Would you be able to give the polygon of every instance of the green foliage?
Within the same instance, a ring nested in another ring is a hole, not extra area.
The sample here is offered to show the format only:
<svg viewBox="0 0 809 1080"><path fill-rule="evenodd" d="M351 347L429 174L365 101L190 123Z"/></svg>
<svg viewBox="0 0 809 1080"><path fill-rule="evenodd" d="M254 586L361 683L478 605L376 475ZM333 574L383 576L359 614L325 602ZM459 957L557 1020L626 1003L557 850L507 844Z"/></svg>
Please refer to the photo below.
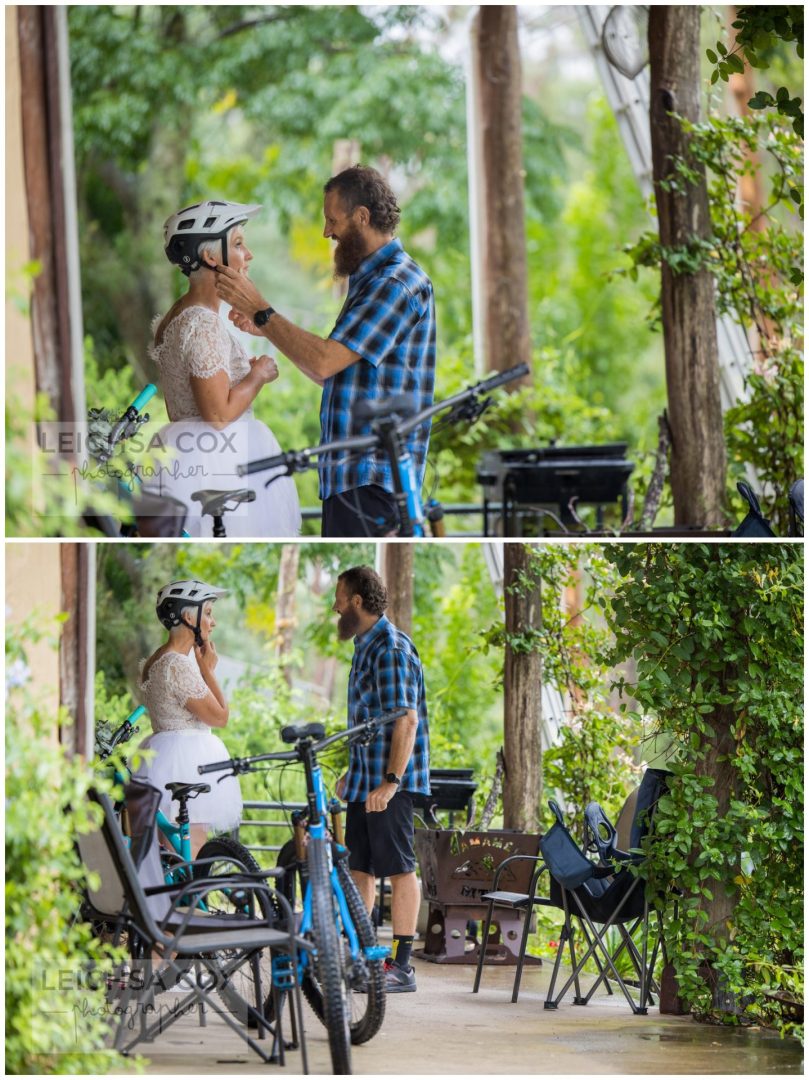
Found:
<svg viewBox="0 0 809 1080"><path fill-rule="evenodd" d="M803 441L804 369L801 351L803 334L803 236L794 216L803 180L802 141L771 116L713 117L698 125L680 121L689 137L689 160L677 159L664 185L682 193L700 177L696 164L706 167L712 228L710 237L675 249L664 249L655 233L647 233L627 249L636 273L639 266L658 268L664 260L676 273L692 273L706 267L715 278L717 311L734 316L759 343L746 380L746 396L725 413L725 431L734 487L747 465L754 467L764 490L763 504L777 531L787 534L787 493L793 482L803 474ZM761 211L740 203L736 194L741 180L758 172L764 159L769 168L767 202ZM731 491L731 500L741 509L738 497Z"/></svg>
<svg viewBox="0 0 809 1080"><path fill-rule="evenodd" d="M607 609L616 638L613 662L635 660L635 676L619 680L618 689L633 696L638 712L674 740L678 751L669 793L660 802L648 855L650 881L664 899L666 948L675 967L681 996L700 1014L719 1012L700 967L707 962L738 1003L738 1016L772 1024L791 1034L795 1026L783 1016L776 994L803 1001L803 636L803 570L801 549L793 545L642 545L607 549L622 578ZM669 888L674 881L681 893L676 897Z"/></svg>
<svg viewBox="0 0 809 1080"><path fill-rule="evenodd" d="M484 655L479 631L494 619L502 618L501 607L479 544L465 544L451 547L417 545L415 555L413 639L423 662L431 731L431 762L437 767L479 767L479 790L482 795L486 785L484 778L494 771L496 749L502 743L502 712L498 680L498 657Z"/></svg>
<svg viewBox="0 0 809 1080"><path fill-rule="evenodd" d="M6 1072L11 1074L42 1073L88 1074L121 1069L120 1057L103 1049L110 1036L105 1002L106 980L124 954L94 937L90 926L76 918L87 877L74 848L76 834L90 831L97 821L85 796L93 778L80 758L72 758L54 740L55 725L69 726L69 718L63 711L57 718L41 701L42 686L31 687L25 646L42 636L32 619L7 637L6 780Z"/></svg>
<svg viewBox="0 0 809 1080"><path fill-rule="evenodd" d="M706 50L707 59L714 67L710 83L715 84L720 78L726 83L732 73L744 74L744 59L754 69L767 69L770 65L773 54L781 43L794 43L797 56L802 59L804 51L803 40L804 6L776 6L754 5L735 8L736 20L731 24L736 33L736 44L730 52L722 41L717 42L715 49ZM800 97L791 97L788 87L780 86L774 96L759 89L748 103L749 108L757 110L774 108L779 115L791 119L794 131L802 140L804 133L804 120Z"/></svg>

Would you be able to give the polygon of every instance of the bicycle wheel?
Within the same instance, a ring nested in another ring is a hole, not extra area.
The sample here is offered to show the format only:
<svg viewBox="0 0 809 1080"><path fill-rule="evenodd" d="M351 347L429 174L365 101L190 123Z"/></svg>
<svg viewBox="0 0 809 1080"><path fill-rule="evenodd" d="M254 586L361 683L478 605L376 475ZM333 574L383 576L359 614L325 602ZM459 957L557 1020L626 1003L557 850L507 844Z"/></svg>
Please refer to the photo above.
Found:
<svg viewBox="0 0 809 1080"><path fill-rule="evenodd" d="M316 949L314 960L314 975L321 990L322 1018L327 1029L334 1075L346 1075L351 1073L351 1046L348 999L343 949L335 917L334 901L329 874L329 860L328 841L309 836L307 861L312 904L313 939Z"/></svg>
<svg viewBox="0 0 809 1080"><path fill-rule="evenodd" d="M258 952L227 979L217 979L217 992L228 1009L237 1019L251 1027L257 1027L257 1018L248 1011L248 1006L260 1013L264 1002L263 1018L271 1023L274 1014L271 990L272 975L270 949L265 949ZM224 889L208 893L204 901L208 914L228 917L261 918L275 925L281 915L268 893L262 891ZM206 842L198 853L197 859L216 859L211 863L194 866L194 878L212 877L240 871L239 863L249 872L257 872L261 869L254 857L242 844L227 837L219 837ZM217 954L226 961L236 954L226 952Z"/></svg>
<svg viewBox="0 0 809 1080"><path fill-rule="evenodd" d="M347 939L343 936L341 942L350 1013L349 1022L352 1045L358 1045L368 1041L378 1032L384 1019L386 1001L384 967L383 960L369 961L364 954L365 949L377 944L376 934L369 915L344 858L338 862L337 870L363 954L358 964L353 962L349 952ZM294 906L298 894L303 892L304 882L296 882L297 864L295 854L294 842L290 841L279 853L278 864L286 869L283 887L286 896ZM307 968L302 983L302 992L318 1018L324 1023L323 992L315 973Z"/></svg>

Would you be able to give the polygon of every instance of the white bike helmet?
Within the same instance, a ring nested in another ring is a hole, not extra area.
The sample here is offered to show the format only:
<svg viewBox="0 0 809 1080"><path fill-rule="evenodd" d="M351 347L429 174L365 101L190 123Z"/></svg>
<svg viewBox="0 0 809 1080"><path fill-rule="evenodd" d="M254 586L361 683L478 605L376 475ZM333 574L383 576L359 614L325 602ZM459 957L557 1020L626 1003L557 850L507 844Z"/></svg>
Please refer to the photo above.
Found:
<svg viewBox="0 0 809 1080"><path fill-rule="evenodd" d="M168 629L181 625L185 625L194 632L196 644L201 647L202 641L200 631L203 606L207 602L228 594L228 590L216 588L198 580L180 580L168 584L158 591L156 610L157 615L163 625ZM197 610L197 622L195 627L182 617L182 611L190 606L195 606Z"/></svg>
<svg viewBox="0 0 809 1080"><path fill-rule="evenodd" d="M259 204L241 204L218 200L208 200L182 209L168 218L164 225L164 249L169 261L178 266L186 276L205 265L199 255L200 243L222 239L222 263L228 266L227 247L227 235L230 229L245 222L262 208Z"/></svg>

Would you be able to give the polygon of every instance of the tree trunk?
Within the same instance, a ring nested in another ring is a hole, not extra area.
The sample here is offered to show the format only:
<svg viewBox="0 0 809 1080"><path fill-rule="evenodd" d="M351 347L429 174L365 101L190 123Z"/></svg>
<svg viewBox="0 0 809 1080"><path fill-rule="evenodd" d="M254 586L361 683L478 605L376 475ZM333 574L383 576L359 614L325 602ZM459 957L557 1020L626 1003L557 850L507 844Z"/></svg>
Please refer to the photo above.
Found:
<svg viewBox="0 0 809 1080"><path fill-rule="evenodd" d="M413 543L388 543L383 545L382 558L382 576L388 591L388 607L386 613L391 622L408 635L412 635L414 548Z"/></svg>
<svg viewBox="0 0 809 1080"><path fill-rule="evenodd" d="M724 524L725 477L726 463L720 394L713 279L707 268L675 273L665 260L662 266L662 308L668 396L668 415L672 438L671 477L676 525L710 527ZM696 241L708 239L711 230L704 167L690 157L688 140L673 112L694 123L699 120L700 7L651 6L649 16L651 99L650 114L654 183L662 247L692 250ZM684 157L699 178L693 183L684 183L682 193L664 189L661 182L672 176L675 158Z"/></svg>
<svg viewBox="0 0 809 1080"><path fill-rule="evenodd" d="M710 778L713 784L705 792L717 800L716 816L720 820L726 820L729 815L731 802L737 797L738 775L732 763L736 753L736 744L732 731L734 722L738 722L738 714L727 707L718 709L710 718L713 734L708 740L708 751L704 759L697 765L696 774ZM727 940L734 918L739 893L731 883L741 872L741 847L734 857L734 865L722 867L721 877L705 879L702 883L711 892L711 898L700 896L699 906L708 917L702 929L718 943ZM710 965L705 964L700 969L710 988L713 1008L716 1012L734 1015L739 1014L740 1006L736 995L728 991L725 978ZM732 687L738 678L729 678L727 687Z"/></svg>
<svg viewBox="0 0 809 1080"><path fill-rule="evenodd" d="M485 6L479 7L476 62L480 99L480 137L482 141L483 176L482 183L485 227L484 250L484 350L488 370L501 371L523 362L530 363L530 337L527 309L527 281L523 189L522 124L521 109L522 89L516 6Z"/></svg>
<svg viewBox="0 0 809 1080"><path fill-rule="evenodd" d="M541 589L538 582L527 589L521 584L519 594L514 589L519 575L529 569L529 550L524 544L506 543L504 550L504 582L506 643L504 666L504 742L505 778L503 791L504 827L528 832L537 831L541 796L541 759L540 736L541 704L541 657L537 651L521 652L514 649L509 639L514 635L541 628Z"/></svg>
<svg viewBox="0 0 809 1080"><path fill-rule="evenodd" d="M296 587L298 578L300 547L296 544L284 544L281 551L276 602L276 652L286 681L291 686L292 679L289 661L297 621L296 616Z"/></svg>

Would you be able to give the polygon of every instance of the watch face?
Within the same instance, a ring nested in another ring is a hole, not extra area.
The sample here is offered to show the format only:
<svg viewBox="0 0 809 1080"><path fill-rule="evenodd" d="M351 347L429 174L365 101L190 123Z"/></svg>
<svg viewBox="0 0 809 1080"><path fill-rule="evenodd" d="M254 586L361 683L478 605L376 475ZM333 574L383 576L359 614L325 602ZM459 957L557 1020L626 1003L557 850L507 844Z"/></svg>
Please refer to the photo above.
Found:
<svg viewBox="0 0 809 1080"><path fill-rule="evenodd" d="M260 327L265 325L268 320L270 314L265 310L261 310L255 314L253 322Z"/></svg>

